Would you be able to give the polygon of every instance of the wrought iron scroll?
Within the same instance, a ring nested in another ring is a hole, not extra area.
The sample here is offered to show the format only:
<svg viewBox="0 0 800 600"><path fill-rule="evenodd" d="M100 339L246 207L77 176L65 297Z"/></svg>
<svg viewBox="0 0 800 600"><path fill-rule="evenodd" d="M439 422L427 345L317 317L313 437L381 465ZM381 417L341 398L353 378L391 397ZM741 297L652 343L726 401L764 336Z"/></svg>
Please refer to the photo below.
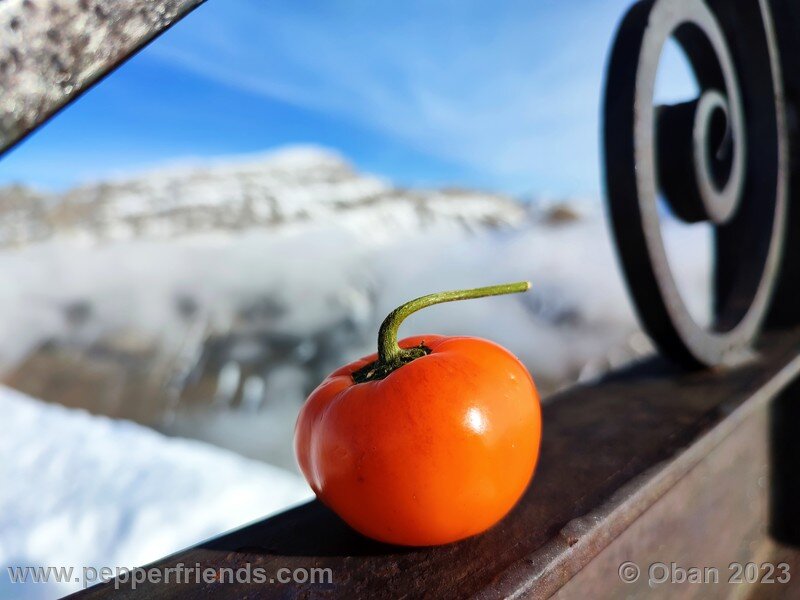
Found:
<svg viewBox="0 0 800 600"><path fill-rule="evenodd" d="M664 353L690 367L738 364L753 355L752 347L770 309L779 276L786 229L789 147L780 61L768 0L643 0L632 6L620 25L611 56L605 91L604 142L607 198L619 255L641 322ZM676 218L688 223L707 222L713 227L715 258L713 273L713 319L708 327L694 319L680 293L666 253L657 199L663 198ZM701 91L694 100L674 105L654 106L656 76L664 44L672 37L687 55Z"/></svg>

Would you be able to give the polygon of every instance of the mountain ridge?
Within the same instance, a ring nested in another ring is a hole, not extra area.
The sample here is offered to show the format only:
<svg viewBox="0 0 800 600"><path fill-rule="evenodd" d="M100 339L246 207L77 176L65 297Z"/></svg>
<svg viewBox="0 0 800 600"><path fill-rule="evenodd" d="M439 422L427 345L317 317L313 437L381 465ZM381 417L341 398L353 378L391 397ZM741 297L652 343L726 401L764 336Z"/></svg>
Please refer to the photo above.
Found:
<svg viewBox="0 0 800 600"><path fill-rule="evenodd" d="M434 226L472 230L520 225L528 212L523 202L500 194L460 189L411 189L393 185L373 175L359 173L347 160L335 152L316 146L293 146L261 154L203 160L199 162L174 164L133 175L119 176L54 193L42 192L22 186L0 187L0 247L21 246L62 235L92 241L145 238L161 239L212 231L240 230L256 227L278 228L287 225L339 219L345 227L388 232Z"/></svg>

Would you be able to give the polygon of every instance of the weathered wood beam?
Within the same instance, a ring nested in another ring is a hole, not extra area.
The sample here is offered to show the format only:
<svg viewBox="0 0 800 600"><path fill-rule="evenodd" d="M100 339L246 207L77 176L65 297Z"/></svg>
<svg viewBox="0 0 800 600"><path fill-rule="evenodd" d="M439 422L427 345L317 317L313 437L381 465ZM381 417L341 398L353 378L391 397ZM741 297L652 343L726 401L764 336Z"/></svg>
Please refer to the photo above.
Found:
<svg viewBox="0 0 800 600"><path fill-rule="evenodd" d="M771 472L795 472L797 464L772 465L767 441L772 405L783 394L800 391L793 384L800 375L800 331L767 334L758 361L732 370L680 373L656 359L612 376L597 385L578 387L554 397L544 406L544 435L540 465L531 487L515 510L493 530L463 542L433 548L409 549L378 544L356 534L316 501L179 553L151 565L163 570L180 564L212 569L258 567L275 576L280 568L332 568L333 583L314 586L307 583L256 583L140 584L134 593L128 584L97 586L79 594L84 598L103 598L113 593L125 599L139 593L149 598L186 597L293 597L370 598L424 597L441 598L473 596L484 598L519 597L546 598L564 588L563 597L637 597L651 588L621 583L616 564L623 560L646 562L684 556L713 565L756 558L768 543L767 520ZM731 588L725 584L714 589L698 588L709 597L726 597ZM797 506L797 499L783 498L783 506ZM664 588L661 597L668 597L676 588ZM782 461L800 459L782 452Z"/></svg>
<svg viewBox="0 0 800 600"><path fill-rule="evenodd" d="M3 0L0 4L0 154L10 148L158 35L205 0Z"/></svg>

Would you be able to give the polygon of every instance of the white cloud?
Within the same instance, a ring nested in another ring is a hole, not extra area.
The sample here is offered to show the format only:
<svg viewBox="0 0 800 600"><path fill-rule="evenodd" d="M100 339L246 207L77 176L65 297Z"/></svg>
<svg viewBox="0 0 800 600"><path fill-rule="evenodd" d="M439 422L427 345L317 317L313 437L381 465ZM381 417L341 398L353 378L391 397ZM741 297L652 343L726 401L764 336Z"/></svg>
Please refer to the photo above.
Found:
<svg viewBox="0 0 800 600"><path fill-rule="evenodd" d="M151 55L230 86L338 116L393 137L418 150L481 172L512 189L550 190L559 193L595 193L598 189L598 115L605 58L615 25L627 3L574 1L433 3L417 1L403 4L343 2L310 7L288 2L232 1L208 5L152 48Z"/></svg>

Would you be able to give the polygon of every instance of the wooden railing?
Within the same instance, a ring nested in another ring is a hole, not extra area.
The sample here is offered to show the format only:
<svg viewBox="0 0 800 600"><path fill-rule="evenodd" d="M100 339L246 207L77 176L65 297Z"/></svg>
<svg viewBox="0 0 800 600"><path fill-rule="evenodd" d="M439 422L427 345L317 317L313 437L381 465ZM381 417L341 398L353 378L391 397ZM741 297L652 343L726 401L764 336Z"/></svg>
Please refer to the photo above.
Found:
<svg viewBox="0 0 800 600"><path fill-rule="evenodd" d="M317 500L182 552L148 566L162 573L179 565L213 570L221 578L242 568L263 569L274 583L147 583L113 582L85 590L75 597L101 598L112 593L125 597L267 597L394 598L509 597L546 598L559 591L564 598L683 597L684 589L671 586L648 587L647 572L634 584L621 582L617 569L628 560L643 568L655 562L718 567L725 578L731 562L791 561L796 569L800 556L771 540L800 543L800 489L791 483L798 467L798 439L791 435L772 437L770 430L795 427L780 417L799 403L800 389L800 330L765 337L762 357L744 368L723 372L681 373L659 358L622 371L591 387L577 387L550 399L544 408L544 434L540 464L531 487L512 513L488 533L452 545L410 550L380 544L357 535ZM331 583L278 583L280 569L330 569ZM723 581L714 591L703 587L701 597L726 597L731 587ZM797 587L774 586L788 598L800 593ZM770 438L793 447L771 448ZM769 518L770 491L776 511Z"/></svg>
<svg viewBox="0 0 800 600"><path fill-rule="evenodd" d="M145 568L161 573L161 583L115 581L80 592L79 597L129 596L156 597L452 597L723 597L756 595L747 583L728 583L730 563L787 563L793 570L791 582L758 589L757 597L800 597L800 483L800 398L800 162L800 7L790 0L644 0L634 3L622 23L609 66L605 112L606 188L622 263L642 321L664 355L548 399L544 408L544 436L539 469L528 492L509 516L485 534L447 546L411 550L383 545L360 537L316 501L178 553ZM7 149L199 1L6 0L0 7L0 88L0 150ZM701 327L689 315L673 281L658 230L656 198L663 196L679 219L714 226L717 255L714 275L715 309L711 327ZM652 87L663 41L671 35L678 39L697 73L702 93L695 102L654 108ZM718 568L720 583L692 588L652 582L649 564ZM100 35L102 52L75 44L68 19L89 14L90 35ZM167 572L180 566L212 571L214 581L164 582ZM286 571L330 569L329 581L279 581ZM267 582L226 582L227 572L263 568ZM37 85L16 87L23 76Z"/></svg>

